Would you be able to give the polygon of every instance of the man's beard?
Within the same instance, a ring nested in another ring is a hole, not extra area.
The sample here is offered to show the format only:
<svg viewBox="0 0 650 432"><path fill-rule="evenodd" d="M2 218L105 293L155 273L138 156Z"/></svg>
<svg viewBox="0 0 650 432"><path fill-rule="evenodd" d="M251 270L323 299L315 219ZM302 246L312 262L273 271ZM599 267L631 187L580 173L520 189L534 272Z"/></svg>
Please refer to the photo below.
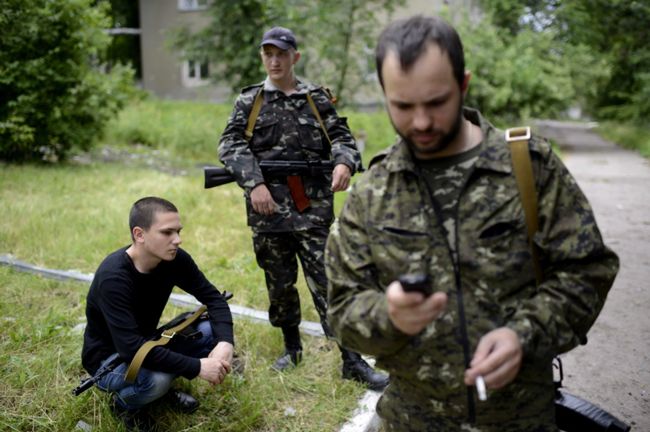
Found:
<svg viewBox="0 0 650 432"><path fill-rule="evenodd" d="M415 155L416 155L420 158L426 158L442 151L450 145L455 140L459 133L462 125L463 118L463 104L460 103L456 119L449 132L445 133L442 131L432 128L419 132L428 133L436 133L441 135L436 145L428 148L420 148L407 136L403 134L392 124L397 133L404 141Z"/></svg>

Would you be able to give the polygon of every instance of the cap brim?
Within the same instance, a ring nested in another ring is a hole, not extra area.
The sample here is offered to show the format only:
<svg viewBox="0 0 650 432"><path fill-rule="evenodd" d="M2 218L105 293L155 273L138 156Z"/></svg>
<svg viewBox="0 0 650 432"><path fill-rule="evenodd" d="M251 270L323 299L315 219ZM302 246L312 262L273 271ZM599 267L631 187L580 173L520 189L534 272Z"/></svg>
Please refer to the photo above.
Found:
<svg viewBox="0 0 650 432"><path fill-rule="evenodd" d="M265 45L273 45L283 50L287 50L290 48L296 48L290 44L284 41L275 39L267 39L269 40L264 40L260 45L261 48Z"/></svg>

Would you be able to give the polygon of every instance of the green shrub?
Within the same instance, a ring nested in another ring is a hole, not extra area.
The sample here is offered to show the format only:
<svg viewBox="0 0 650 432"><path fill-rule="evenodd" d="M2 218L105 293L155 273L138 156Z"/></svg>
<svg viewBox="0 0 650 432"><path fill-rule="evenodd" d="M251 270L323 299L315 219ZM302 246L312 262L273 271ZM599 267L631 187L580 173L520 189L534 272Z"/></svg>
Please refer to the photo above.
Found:
<svg viewBox="0 0 650 432"><path fill-rule="evenodd" d="M98 70L98 64L110 38L101 30L110 26L104 9L92 6L93 0L5 0L0 11L0 27L4 30L0 41L0 159L19 161L40 159L57 160L64 157L73 149L89 149L101 133L104 124L124 103L131 91L132 68L118 65L107 74Z"/></svg>

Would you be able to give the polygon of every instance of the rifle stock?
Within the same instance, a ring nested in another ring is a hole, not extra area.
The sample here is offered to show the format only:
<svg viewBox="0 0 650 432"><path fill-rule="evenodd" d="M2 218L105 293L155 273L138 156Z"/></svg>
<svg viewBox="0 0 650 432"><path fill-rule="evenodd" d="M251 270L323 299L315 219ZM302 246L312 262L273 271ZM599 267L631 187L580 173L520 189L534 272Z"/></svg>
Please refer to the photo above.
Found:
<svg viewBox="0 0 650 432"><path fill-rule="evenodd" d="M204 169L204 186L206 189L214 187L233 182L235 181L235 177L224 168L223 167L209 166L205 166Z"/></svg>
<svg viewBox="0 0 650 432"><path fill-rule="evenodd" d="M265 177L270 177L293 176L297 175L301 176L305 175L314 176L325 174L331 174L334 167L334 161L330 160L296 161L274 160L263 160L258 163ZM235 181L235 177L224 167L206 166L204 169L204 187L207 189L229 183Z"/></svg>

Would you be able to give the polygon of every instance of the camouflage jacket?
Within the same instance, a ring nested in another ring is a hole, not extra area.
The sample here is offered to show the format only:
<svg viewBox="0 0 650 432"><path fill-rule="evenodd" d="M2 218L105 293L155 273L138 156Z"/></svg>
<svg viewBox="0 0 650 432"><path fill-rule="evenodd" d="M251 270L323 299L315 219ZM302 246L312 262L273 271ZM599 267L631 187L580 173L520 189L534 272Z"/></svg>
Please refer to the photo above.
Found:
<svg viewBox="0 0 650 432"><path fill-rule="evenodd" d="M618 269L618 257L604 245L589 203L570 174L545 141L533 136L529 144L539 201L539 230L533 240L540 249L545 281L536 287L524 216L512 167L510 151L502 132L492 127L476 110L464 109L465 118L481 127L484 137L476 164L460 195L456 215L458 266L454 265L444 230L439 224L424 180L417 175L410 151L404 141L394 145L356 182L329 237L325 262L329 281L329 318L334 334L346 348L376 356L378 365L391 373L391 382L378 406L380 414L412 430L421 430L410 408L427 412L434 417L487 425L513 420L548 426L553 431L553 391L551 358L586 341L586 333L598 316ZM515 381L501 390L489 391L488 401L477 403L475 394L463 384L463 374L481 336L502 325L517 331L524 349L523 365ZM402 333L389 321L384 291L400 274L427 271L433 279L434 290L448 293L448 305L444 314L413 338Z"/></svg>
<svg viewBox="0 0 650 432"><path fill-rule="evenodd" d="M244 188L247 207L248 225L258 232L283 232L308 229L317 226L329 226L333 220L333 194L331 190L332 176L328 175L302 177L305 191L311 202L311 207L299 214L291 197L285 178L265 179L257 163L262 160L334 160L335 164L344 164L351 168L352 174L361 166L360 155L346 122L346 118L339 117L329 97L321 87L299 82L296 93L289 96L267 84L263 83L245 88L236 100L234 109L219 142L219 159L234 175L240 187ZM261 183L266 183L279 209L272 216L263 216L253 211L250 201L250 190ZM263 103L256 121L252 139L248 142L244 137L249 115L257 92L264 84ZM306 99L307 91L311 94L332 142L331 147Z"/></svg>

